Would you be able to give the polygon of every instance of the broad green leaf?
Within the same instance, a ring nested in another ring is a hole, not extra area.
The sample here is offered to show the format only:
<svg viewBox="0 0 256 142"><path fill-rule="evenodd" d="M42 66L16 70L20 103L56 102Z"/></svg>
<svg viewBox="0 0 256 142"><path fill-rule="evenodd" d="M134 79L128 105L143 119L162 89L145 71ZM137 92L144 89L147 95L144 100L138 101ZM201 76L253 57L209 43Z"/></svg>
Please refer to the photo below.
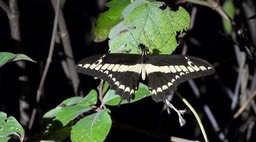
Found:
<svg viewBox="0 0 256 142"><path fill-rule="evenodd" d="M116 95L114 90L109 90L106 94L103 99L103 103L107 105L114 106L119 105L121 99L119 95ZM132 103L140 100L148 96L150 96L150 93L147 86L141 83L139 84L139 88L135 94L135 98L131 100L130 104L131 103ZM122 104L126 104L129 103L125 100L124 100L120 103Z"/></svg>
<svg viewBox="0 0 256 142"><path fill-rule="evenodd" d="M98 20L97 18L96 25L94 31L94 41L96 42L100 42L106 40L108 36L110 29L115 26L115 25L121 21L121 13L126 6L130 3L130 0L113 0L109 2L105 5L109 8L109 10L105 12L100 14Z"/></svg>
<svg viewBox="0 0 256 142"><path fill-rule="evenodd" d="M110 117L108 109L105 109L93 114L87 116L82 119L76 123L77 124L73 126L71 132L71 139L72 141L81 142L103 142L106 138L106 137L110 130L112 123L111 117Z"/></svg>
<svg viewBox="0 0 256 142"><path fill-rule="evenodd" d="M223 7L223 9L231 19L234 19L235 13L235 7L233 3L234 2L230 0L226 0L228 1L225 1L222 7ZM224 19L222 19L223 23L224 30L227 34L231 34L232 30L233 29L231 24Z"/></svg>
<svg viewBox="0 0 256 142"><path fill-rule="evenodd" d="M80 103L79 101L79 105L86 105L90 106L96 104L97 102L97 92L95 90L91 90L85 97Z"/></svg>
<svg viewBox="0 0 256 142"><path fill-rule="evenodd" d="M1 137L0 135L0 142L8 142L10 139L10 137Z"/></svg>
<svg viewBox="0 0 256 142"><path fill-rule="evenodd" d="M9 62L23 60L31 61L32 62L36 62L34 61L30 58L27 56L23 54L15 54L8 52L0 52L0 67Z"/></svg>
<svg viewBox="0 0 256 142"><path fill-rule="evenodd" d="M190 21L190 16L184 8L180 7L177 11L173 11L168 8L164 10L159 8L163 4L160 2L149 2L145 1L143 4L139 4L132 8L129 6L124 10L123 15L124 20L111 29L109 36L109 40L110 52L115 53L126 52L133 53L137 53L135 54L141 53L141 49L137 45L141 44L145 45L148 49L150 53L155 54L170 54L175 50L178 45L176 38L177 32L181 32L188 29Z"/></svg>
<svg viewBox="0 0 256 142"><path fill-rule="evenodd" d="M62 102L59 106L70 106L78 103L82 101L80 100L83 100L83 97L75 96L76 97L72 97L67 99Z"/></svg>
<svg viewBox="0 0 256 142"><path fill-rule="evenodd" d="M45 114L44 114L43 118L53 118L55 117L55 113L56 114L64 107L65 107L77 104L78 103L82 100L84 99L81 97L71 97L73 98L69 98L65 100L59 105L55 108L49 111Z"/></svg>
<svg viewBox="0 0 256 142"><path fill-rule="evenodd" d="M92 106L93 104L94 106L97 102L97 92L94 90L93 90L89 92L87 96L83 98L81 97L75 97L64 100L61 104L54 109L51 110L44 115L44 118L54 118L54 120L61 122L63 126L67 125L70 121L74 119L78 116L93 109Z"/></svg>
<svg viewBox="0 0 256 142"><path fill-rule="evenodd" d="M60 109L55 116L56 117L55 120L57 120L61 122L63 126L66 126L70 121L74 119L81 114L89 111L93 109L92 108L91 106L81 105L74 105L76 106L71 106Z"/></svg>
<svg viewBox="0 0 256 142"><path fill-rule="evenodd" d="M24 130L20 124L13 116L7 117L7 114L3 112L0 112L0 138L2 141L9 140L11 138L10 135L15 135L19 137L20 141L23 141L25 132L24 131Z"/></svg>

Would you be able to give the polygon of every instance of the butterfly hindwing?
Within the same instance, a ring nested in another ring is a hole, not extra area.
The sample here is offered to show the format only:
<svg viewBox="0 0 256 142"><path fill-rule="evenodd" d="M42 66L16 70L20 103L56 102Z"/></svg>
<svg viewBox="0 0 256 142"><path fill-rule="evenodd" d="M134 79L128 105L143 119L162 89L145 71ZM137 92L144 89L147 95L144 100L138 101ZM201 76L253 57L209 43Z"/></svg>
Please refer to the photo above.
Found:
<svg viewBox="0 0 256 142"><path fill-rule="evenodd" d="M155 101L163 101L165 100L167 95L171 94L171 91L175 91L177 86L181 83L188 80L199 77L209 75L213 73L214 73L214 69L212 65L205 61L201 59L194 57L182 55L151 55L145 63L150 65L146 66L148 82L148 86L151 92L152 96Z"/></svg>
<svg viewBox="0 0 256 142"><path fill-rule="evenodd" d="M81 61L77 64L76 70L81 73L96 77L104 80L108 82L113 90L115 90L116 94L120 95L123 100L127 100L129 101L133 98L134 94L137 89L139 81L140 71L137 65L138 62L141 62L141 56L136 54L106 54L102 55L97 55L90 57L87 58Z"/></svg>

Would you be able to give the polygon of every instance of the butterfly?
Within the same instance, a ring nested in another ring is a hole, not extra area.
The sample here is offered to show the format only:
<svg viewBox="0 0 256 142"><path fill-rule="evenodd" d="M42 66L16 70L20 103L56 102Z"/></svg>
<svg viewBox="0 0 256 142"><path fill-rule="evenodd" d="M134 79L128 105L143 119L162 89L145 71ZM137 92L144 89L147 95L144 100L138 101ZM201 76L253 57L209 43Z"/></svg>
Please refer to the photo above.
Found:
<svg viewBox="0 0 256 142"><path fill-rule="evenodd" d="M166 98L171 92L176 90L178 85L183 82L192 79L212 74L216 71L211 64L204 60L199 58L185 55L173 54L167 54L155 55L157 54L148 55L145 49L142 54L138 54L116 53L96 55L86 58L77 63L76 70L78 72L102 79L102 80L107 81L116 94L120 95L122 100L126 100L129 102L134 96L138 88L140 80L146 81L151 94L153 99L157 102L166 100Z"/></svg>

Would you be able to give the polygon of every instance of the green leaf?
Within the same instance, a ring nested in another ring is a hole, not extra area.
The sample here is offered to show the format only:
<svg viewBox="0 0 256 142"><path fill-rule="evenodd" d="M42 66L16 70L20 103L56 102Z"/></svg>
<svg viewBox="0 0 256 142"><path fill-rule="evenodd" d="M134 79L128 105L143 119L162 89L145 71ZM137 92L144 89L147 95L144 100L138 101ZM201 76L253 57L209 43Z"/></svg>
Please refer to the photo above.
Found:
<svg viewBox="0 0 256 142"><path fill-rule="evenodd" d="M70 106L74 105L78 103L82 100L84 99L81 97L71 97L73 98L69 98L65 100L59 105L55 108L47 112L47 113L42 117L48 119L50 118L54 118L55 117L55 113L56 114L64 107Z"/></svg>
<svg viewBox="0 0 256 142"><path fill-rule="evenodd" d="M55 113L55 120L57 120L61 122L63 126L66 126L70 121L74 119L81 114L89 111L93 109L91 106L81 105L74 105L76 106L71 106L60 109L56 115Z"/></svg>
<svg viewBox="0 0 256 142"><path fill-rule="evenodd" d="M87 116L82 119L76 123L76 125L72 127L71 134L71 139L72 141L81 142L103 142L106 138L106 137L110 130L112 123L111 117L110 117L108 109L105 109L98 112Z"/></svg>
<svg viewBox="0 0 256 142"><path fill-rule="evenodd" d="M95 105L97 102L97 92L94 90L93 90L89 92L87 96L83 98L81 97L76 97L70 98L64 101L58 106L54 109L51 110L44 115L44 117L45 119L50 118L54 118L55 121L57 121L61 122L62 125L65 126L72 120L83 113L87 112L93 109L92 105Z"/></svg>
<svg viewBox="0 0 256 142"><path fill-rule="evenodd" d="M15 54L8 52L0 52L0 67L9 62L23 60L31 61L32 62L36 62L27 56L23 54Z"/></svg>
<svg viewBox="0 0 256 142"><path fill-rule="evenodd" d="M91 90L80 103L79 101L80 106L81 105L86 105L90 106L96 104L97 102L97 92L95 90Z"/></svg>
<svg viewBox="0 0 256 142"><path fill-rule="evenodd" d="M121 18L121 13L126 6L130 3L130 0L112 0L105 5L110 8L109 9L109 10L105 12L100 14L98 20L97 18L96 25L94 31L94 41L96 42L100 42L105 40L106 39L107 39L110 29L116 25L116 24L120 22Z"/></svg>
<svg viewBox="0 0 256 142"><path fill-rule="evenodd" d="M180 7L177 11L173 11L168 8L162 11L159 7L163 4L160 2L150 2L143 0L143 3L136 4L134 7L134 2L131 4L124 10L123 15L124 20L111 29L109 36L109 40L110 52L115 53L126 52L133 53L137 53L135 54L141 53L141 49L137 47L141 43L147 47L150 53L157 54L170 54L175 50L178 45L176 38L177 32L181 32L188 29L190 21L190 16L184 8Z"/></svg>
<svg viewBox="0 0 256 142"><path fill-rule="evenodd" d="M1 141L8 141L11 137L11 135L15 135L19 137L21 142L22 140L23 142L24 136L24 130L17 120L12 116L8 117L7 118L7 114L3 112L0 112L0 137Z"/></svg>
<svg viewBox="0 0 256 142"><path fill-rule="evenodd" d="M114 106L119 105L121 99L119 95L116 95L114 90L109 90L106 94L103 99L103 103L107 105ZM131 100L130 104L131 103L132 103L140 100L146 97L151 95L149 91L147 86L141 83L140 82L139 87L136 93L135 94L135 98ZM129 103L125 100L124 100L120 103L122 104L126 104Z"/></svg>
<svg viewBox="0 0 256 142"><path fill-rule="evenodd" d="M231 19L234 19L235 13L235 7L232 1L230 0L226 0L228 1L225 1L222 7L223 9ZM226 33L230 35L232 31L232 29L233 29L231 24L224 19L222 19L224 30Z"/></svg>

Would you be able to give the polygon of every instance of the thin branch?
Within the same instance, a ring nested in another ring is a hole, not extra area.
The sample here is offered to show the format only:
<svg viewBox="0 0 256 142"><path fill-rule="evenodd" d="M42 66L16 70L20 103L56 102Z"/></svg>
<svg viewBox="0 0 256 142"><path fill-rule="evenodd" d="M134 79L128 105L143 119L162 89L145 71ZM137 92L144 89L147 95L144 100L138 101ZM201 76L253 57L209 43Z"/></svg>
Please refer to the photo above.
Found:
<svg viewBox="0 0 256 142"><path fill-rule="evenodd" d="M101 105L100 108L106 109L106 107L104 103L103 104L104 91L103 93L104 84L104 80L101 80L101 81L98 87L97 88L99 92L99 100L101 101Z"/></svg>
<svg viewBox="0 0 256 142"><path fill-rule="evenodd" d="M256 98L256 89L252 94L245 102L234 115L233 118L234 119L238 118L239 115L240 117L240 115L245 109L253 99L255 96Z"/></svg>
<svg viewBox="0 0 256 142"><path fill-rule="evenodd" d="M79 90L78 91L80 82L79 79L78 74L75 70L75 65L72 48L70 41L69 34L67 29L65 20L61 9L59 9L59 17L58 22L59 32L61 39L65 54L67 58L66 59L68 67L68 70L70 75L70 79L72 83L74 92L77 95L83 96L83 94L81 90ZM53 6L56 11L56 0L51 0Z"/></svg>
<svg viewBox="0 0 256 142"><path fill-rule="evenodd" d="M53 53L55 42L56 33L57 29L59 13L60 4L60 0L57 0L56 5L55 15L53 28L51 42L46 64L41 78L39 86L37 92L36 99L36 103L38 104L40 100L42 93L43 88L46 76L47 76L48 70L50 66L52 59ZM30 118L31 120L29 124L28 128L31 129L34 122L35 117L37 109L37 107L35 107L32 112L31 118Z"/></svg>
<svg viewBox="0 0 256 142"><path fill-rule="evenodd" d="M0 1L0 6L6 13L8 16L11 12L11 11L7 4L1 0Z"/></svg>
<svg viewBox="0 0 256 142"><path fill-rule="evenodd" d="M204 6L212 8L214 10L219 13L222 17L223 18L228 22L233 25L233 21L232 20L226 13L222 8L217 1L211 0L185 0L188 2Z"/></svg>
<svg viewBox="0 0 256 142"><path fill-rule="evenodd" d="M9 0L10 13L8 14L9 22L10 22L11 34L12 39L17 40L15 41L20 41L21 39L20 32L19 17L18 4L18 0Z"/></svg>

